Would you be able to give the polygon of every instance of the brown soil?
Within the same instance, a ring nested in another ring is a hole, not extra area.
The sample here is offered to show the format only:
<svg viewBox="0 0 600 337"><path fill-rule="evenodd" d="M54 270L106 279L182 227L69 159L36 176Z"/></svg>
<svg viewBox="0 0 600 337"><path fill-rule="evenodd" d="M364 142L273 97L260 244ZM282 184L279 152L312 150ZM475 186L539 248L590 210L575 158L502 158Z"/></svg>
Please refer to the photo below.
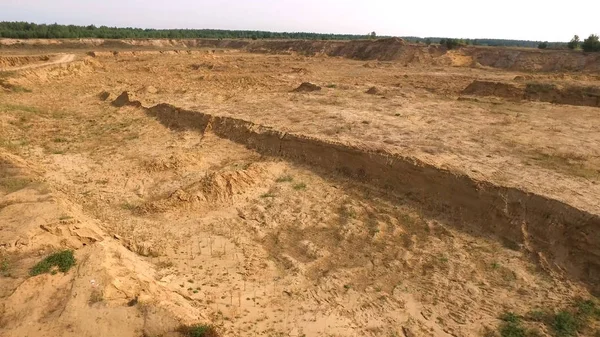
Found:
<svg viewBox="0 0 600 337"><path fill-rule="evenodd" d="M190 41L114 41L118 53L82 55L71 63L18 71L5 80L28 89L0 92L0 326L0 336L179 336L183 325L213 324L222 336L481 336L499 328L503 312L556 311L572 307L578 298L594 298L600 283L600 136L596 130L600 120L597 107L544 103L545 97L568 97L570 88L597 87L598 75L587 73L523 73L477 66L466 50L449 52L433 47L427 57L416 52L425 48L400 41L362 41L345 45L345 56L377 57L366 68L363 61L326 56L343 42L216 41L242 50L172 50L189 47ZM29 276L29 269L51 252L73 248L77 264L69 272ZM289 91L306 82L327 84L327 88L304 96ZM524 324L545 336L554 335L551 324L524 319ZM263 46L272 42L277 49L248 54L249 44ZM593 335L598 326L593 320L580 335ZM372 86L385 93L385 98L364 94ZM134 45L169 49L162 52L134 49ZM416 51L409 63L398 51ZM310 50L324 44L328 47L309 58ZM85 45L101 46L106 41L90 40ZM43 53L52 49L50 40Z"/></svg>

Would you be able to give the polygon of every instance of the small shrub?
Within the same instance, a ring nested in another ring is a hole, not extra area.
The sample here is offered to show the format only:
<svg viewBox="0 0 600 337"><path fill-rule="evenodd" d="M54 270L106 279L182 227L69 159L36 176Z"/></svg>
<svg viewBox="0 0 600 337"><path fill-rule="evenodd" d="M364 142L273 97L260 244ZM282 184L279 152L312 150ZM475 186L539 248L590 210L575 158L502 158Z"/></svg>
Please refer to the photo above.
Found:
<svg viewBox="0 0 600 337"><path fill-rule="evenodd" d="M527 313L525 318L530 321L537 322L543 322L546 320L547 316L548 315L544 312L540 310L532 310Z"/></svg>
<svg viewBox="0 0 600 337"><path fill-rule="evenodd" d="M516 313L511 312L507 312L503 314L502 314L500 318L502 320L509 323L513 323L517 324L520 323L520 317L515 314Z"/></svg>
<svg viewBox="0 0 600 337"><path fill-rule="evenodd" d="M325 86L328 88L337 88L337 85L335 84L329 84Z"/></svg>
<svg viewBox="0 0 600 337"><path fill-rule="evenodd" d="M500 327L500 335L503 337L526 337L526 332L525 330L520 324L516 323L504 322Z"/></svg>
<svg viewBox="0 0 600 337"><path fill-rule="evenodd" d="M589 318L594 316L599 317L600 317L600 309L594 301L590 300L584 300L580 299L576 301L575 305L577 309L578 316L582 316L582 318Z"/></svg>
<svg viewBox="0 0 600 337"><path fill-rule="evenodd" d="M200 324L197 324L189 326L181 326L177 331L186 337L218 337L219 335L216 329L212 325Z"/></svg>
<svg viewBox="0 0 600 337"><path fill-rule="evenodd" d="M52 267L57 267L60 272L66 273L69 269L75 265L76 261L72 250L64 250L50 255L43 260L37 263L30 271L30 275L33 276L39 275L44 273L51 272Z"/></svg>
<svg viewBox="0 0 600 337"><path fill-rule="evenodd" d="M548 46L548 42L546 41L544 42L540 42L538 45L538 49L547 49Z"/></svg>
<svg viewBox="0 0 600 337"><path fill-rule="evenodd" d="M521 318L512 312L507 312L502 314L500 318L503 322L500 326L499 330L501 337L526 337L526 331L521 325Z"/></svg>
<svg viewBox="0 0 600 337"><path fill-rule="evenodd" d="M259 197L264 198L273 198L276 196L272 193L266 193L264 194L263 194Z"/></svg>
<svg viewBox="0 0 600 337"><path fill-rule="evenodd" d="M600 52L600 39L598 35L592 34L586 39L585 39L581 45L582 49L586 52Z"/></svg>
<svg viewBox="0 0 600 337"><path fill-rule="evenodd" d="M563 310L554 316L552 323L552 327L557 337L563 337L576 336L578 328L577 318L571 313Z"/></svg>

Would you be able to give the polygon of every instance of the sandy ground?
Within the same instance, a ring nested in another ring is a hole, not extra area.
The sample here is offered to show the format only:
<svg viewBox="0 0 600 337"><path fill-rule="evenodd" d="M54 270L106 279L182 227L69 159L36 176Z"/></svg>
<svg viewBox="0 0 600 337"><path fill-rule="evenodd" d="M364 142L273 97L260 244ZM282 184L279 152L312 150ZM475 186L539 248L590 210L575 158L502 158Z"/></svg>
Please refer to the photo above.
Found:
<svg viewBox="0 0 600 337"><path fill-rule="evenodd" d="M102 57L25 72L24 77L8 80L28 90L0 92L1 154L0 245L7 276L0 277L1 299L0 333L5 336L175 336L178 324L207 323L216 325L223 336L480 336L498 327L500 314L511 311L524 316L531 311L568 309L577 297L591 298L586 285L533 260L526 248L508 245L483 232L462 232L442 220L427 218L420 209L379 189L335 174L258 153L208 132L170 130L135 107L115 108L108 103L123 90L129 90L146 105L166 102L216 115L237 117L282 130L350 144L369 149L383 149L488 181L548 196L595 214L600 213L600 142L598 108L461 96L461 91L475 79L511 81L517 76L533 76L536 80L557 83L597 84L597 78L579 74L523 74L496 70L451 67L427 68L387 62L356 61L339 58L231 53ZM49 252L64 247L76 249L77 269L66 274L27 276L28 269ZM289 92L306 80L324 87L319 91L307 93ZM541 336L554 334L550 325L528 320ZM365 93L374 86L377 94Z"/></svg>

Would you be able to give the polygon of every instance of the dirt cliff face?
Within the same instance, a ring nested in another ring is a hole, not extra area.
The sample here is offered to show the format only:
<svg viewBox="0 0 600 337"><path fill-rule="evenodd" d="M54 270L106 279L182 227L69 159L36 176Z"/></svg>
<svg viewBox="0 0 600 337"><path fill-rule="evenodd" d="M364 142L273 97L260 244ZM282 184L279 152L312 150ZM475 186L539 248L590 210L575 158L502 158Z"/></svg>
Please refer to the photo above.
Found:
<svg viewBox="0 0 600 337"><path fill-rule="evenodd" d="M536 101L579 106L583 106L600 107L600 88L596 86L562 86L549 83L538 83L534 82L523 84L483 81L475 80L461 93L466 95L485 96L493 96L500 97L512 100L523 100Z"/></svg>

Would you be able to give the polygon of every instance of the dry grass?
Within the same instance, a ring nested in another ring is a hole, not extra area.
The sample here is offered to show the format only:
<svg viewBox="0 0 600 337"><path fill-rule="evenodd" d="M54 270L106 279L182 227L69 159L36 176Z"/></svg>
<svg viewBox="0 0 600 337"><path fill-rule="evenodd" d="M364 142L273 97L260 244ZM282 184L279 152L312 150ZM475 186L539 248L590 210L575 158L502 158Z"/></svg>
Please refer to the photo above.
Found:
<svg viewBox="0 0 600 337"><path fill-rule="evenodd" d="M588 157L586 156L569 153L557 153L535 152L529 152L527 162L532 163L538 166L558 172L566 175L590 179L598 179L600 176L600 169L588 166L589 164Z"/></svg>

